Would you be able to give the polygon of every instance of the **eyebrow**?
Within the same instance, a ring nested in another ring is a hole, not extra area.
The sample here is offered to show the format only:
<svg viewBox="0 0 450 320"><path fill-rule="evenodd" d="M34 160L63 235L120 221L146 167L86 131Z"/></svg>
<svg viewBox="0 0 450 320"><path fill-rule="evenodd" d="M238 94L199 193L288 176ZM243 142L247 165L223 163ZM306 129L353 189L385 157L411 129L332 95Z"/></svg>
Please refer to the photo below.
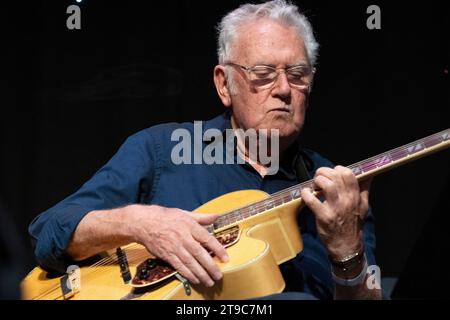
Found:
<svg viewBox="0 0 450 320"><path fill-rule="evenodd" d="M286 68L288 68L300 66L309 66L309 63L305 61L302 61L299 63L291 65L287 65Z"/></svg>
<svg viewBox="0 0 450 320"><path fill-rule="evenodd" d="M285 68L288 68L300 66L309 66L309 65L306 61L302 61L296 64L290 64L285 66ZM259 61L252 65L254 66L268 66L273 68L277 68L277 66L273 64L269 64L262 62Z"/></svg>

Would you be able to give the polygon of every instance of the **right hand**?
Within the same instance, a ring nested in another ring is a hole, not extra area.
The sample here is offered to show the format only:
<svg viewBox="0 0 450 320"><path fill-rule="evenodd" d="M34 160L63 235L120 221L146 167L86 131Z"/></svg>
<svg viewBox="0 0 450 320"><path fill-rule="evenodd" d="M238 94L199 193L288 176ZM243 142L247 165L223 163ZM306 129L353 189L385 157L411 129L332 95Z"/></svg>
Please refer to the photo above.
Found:
<svg viewBox="0 0 450 320"><path fill-rule="evenodd" d="M128 206L132 222L135 227L135 241L145 246L150 253L167 262L193 284L201 283L209 287L222 278L222 273L208 251L220 258L221 262L227 262L229 258L225 249L214 236L209 233L203 226L211 224L220 216L209 214L197 214L179 209L162 207L154 205L132 205Z"/></svg>

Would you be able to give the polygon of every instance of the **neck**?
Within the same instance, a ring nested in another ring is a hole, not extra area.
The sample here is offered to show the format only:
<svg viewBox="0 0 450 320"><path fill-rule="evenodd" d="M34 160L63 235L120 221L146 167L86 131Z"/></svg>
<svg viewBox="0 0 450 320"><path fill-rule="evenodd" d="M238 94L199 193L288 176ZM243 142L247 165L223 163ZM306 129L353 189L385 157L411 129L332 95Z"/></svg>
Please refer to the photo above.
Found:
<svg viewBox="0 0 450 320"><path fill-rule="evenodd" d="M268 130L257 131L252 133L244 132L244 129L239 126L233 117L231 117L231 125L237 139L237 149L238 155L248 163L263 177L269 174L276 173L281 159L285 156L287 150L290 144L286 144L286 141L282 141L278 140L278 136L274 135Z"/></svg>

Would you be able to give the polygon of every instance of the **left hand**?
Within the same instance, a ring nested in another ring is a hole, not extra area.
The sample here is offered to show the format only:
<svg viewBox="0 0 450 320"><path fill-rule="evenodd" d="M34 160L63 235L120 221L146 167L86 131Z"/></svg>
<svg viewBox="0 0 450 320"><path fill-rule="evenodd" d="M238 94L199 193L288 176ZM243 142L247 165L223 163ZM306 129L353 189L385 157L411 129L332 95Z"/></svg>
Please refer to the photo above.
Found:
<svg viewBox="0 0 450 320"><path fill-rule="evenodd" d="M333 169L324 167L317 169L314 179L315 188L322 190L325 199L322 203L308 188L301 190L301 195L306 204L315 214L317 230L332 259L340 260L349 255L359 251L363 244L363 223L365 219L369 208L368 199L369 191L371 180L365 180L359 183L351 170L342 166L337 166Z"/></svg>

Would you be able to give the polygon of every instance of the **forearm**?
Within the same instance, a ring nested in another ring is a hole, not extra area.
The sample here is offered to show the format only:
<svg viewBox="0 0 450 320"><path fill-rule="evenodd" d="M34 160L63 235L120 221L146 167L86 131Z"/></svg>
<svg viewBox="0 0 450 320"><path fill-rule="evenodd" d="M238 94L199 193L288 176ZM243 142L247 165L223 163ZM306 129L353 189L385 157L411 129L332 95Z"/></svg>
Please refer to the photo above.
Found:
<svg viewBox="0 0 450 320"><path fill-rule="evenodd" d="M222 262L228 262L228 257L225 249L218 241L205 227L211 225L217 219L218 215L196 214L176 208L167 208L155 205L142 205L136 204L117 209L100 211L93 211L87 214L79 223L65 252L75 260L82 260L103 251L111 249L133 242L140 243L153 255L167 262L191 282L195 284L202 283L207 286L211 286L222 277L222 273L211 255L219 257Z"/></svg>
<svg viewBox="0 0 450 320"><path fill-rule="evenodd" d="M131 206L127 206L115 209L92 211L87 214L79 223L74 233L66 251L69 256L75 260L82 260L104 251L135 241L135 231L132 223L129 223L130 212Z"/></svg>

